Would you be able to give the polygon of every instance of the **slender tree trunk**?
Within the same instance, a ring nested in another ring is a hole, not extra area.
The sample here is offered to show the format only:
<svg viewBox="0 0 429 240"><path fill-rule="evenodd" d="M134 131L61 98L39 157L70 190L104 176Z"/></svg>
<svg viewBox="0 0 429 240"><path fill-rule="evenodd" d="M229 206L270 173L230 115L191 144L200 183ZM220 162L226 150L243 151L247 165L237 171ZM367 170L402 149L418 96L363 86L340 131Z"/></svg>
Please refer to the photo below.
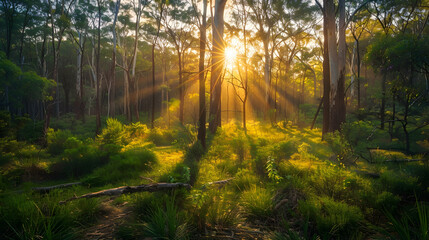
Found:
<svg viewBox="0 0 429 240"><path fill-rule="evenodd" d="M152 53L151 57L152 63L152 99L151 116L151 128L154 128L155 112L155 44L156 44L155 42L152 46Z"/></svg>
<svg viewBox="0 0 429 240"><path fill-rule="evenodd" d="M338 53L338 57L339 75L337 91L337 98L336 103L337 101L338 122L333 130L340 130L341 124L345 122L346 120L345 88L346 60L346 38L345 5L345 0L339 0L339 34Z"/></svg>
<svg viewBox="0 0 429 240"><path fill-rule="evenodd" d="M224 53L223 35L224 31L224 11L227 0L215 0L215 7L213 33L213 43L212 64L211 79L210 86L211 84L210 95L210 110L209 125L209 129L213 134L216 132L217 128L221 126L221 78L224 62L223 63L224 57L223 55Z"/></svg>
<svg viewBox="0 0 429 240"><path fill-rule="evenodd" d="M184 84L182 74L183 69L182 68L182 62L183 52L180 51L179 46L177 46L177 51L178 57L179 63L178 61L179 67L179 96L180 100L179 111L179 120L182 125L184 124Z"/></svg>
<svg viewBox="0 0 429 240"><path fill-rule="evenodd" d="M380 122L381 120L380 127L383 131L384 129L385 113L386 95L386 79L387 75L384 71L383 73L382 86L382 95L380 111Z"/></svg>
<svg viewBox="0 0 429 240"><path fill-rule="evenodd" d="M330 95L330 116L330 126L329 131L339 130L340 121L339 104L338 100L339 88L338 90L339 82L339 63L337 50L336 39L335 11L335 8L333 0L328 0L325 8L327 12L328 24L328 47L329 53L330 75L331 84Z"/></svg>
<svg viewBox="0 0 429 240"><path fill-rule="evenodd" d="M198 139L204 148L206 148L206 143L205 139L206 133L206 115L205 92L205 65L204 67L205 59L205 53L206 35L207 21L206 23L207 9L207 0L203 0L203 8L202 23L200 27L200 39L199 46L200 50L199 63L199 118Z"/></svg>
<svg viewBox="0 0 429 240"><path fill-rule="evenodd" d="M357 59L357 95L358 109L362 108L361 107L360 94L360 76L361 66L360 51L359 46L360 48L359 41L359 40L356 41Z"/></svg>
<svg viewBox="0 0 429 240"><path fill-rule="evenodd" d="M101 119L100 98L100 83L99 85L100 79L100 64L101 34L101 8L100 1L102 0L97 0L98 10L98 17L97 40L97 44L96 73L97 76L96 81L96 130L96 134L99 134L101 130Z"/></svg>
<svg viewBox="0 0 429 240"><path fill-rule="evenodd" d="M116 111L116 105L115 107L116 101L116 55L117 51L116 49L117 43L116 24L120 7L121 1L122 0L117 0L116 2L114 16L114 20L112 26L113 50L112 53L111 78L111 88L112 86L111 101L110 105L111 107L111 114L114 118Z"/></svg>
<svg viewBox="0 0 429 240"><path fill-rule="evenodd" d="M324 0L324 8L323 31L324 35L323 56L323 118L322 135L322 139L328 131L329 133L330 119L330 74L329 43L328 45L329 40L328 27L329 29L328 18L327 13L328 13L327 9L329 0Z"/></svg>

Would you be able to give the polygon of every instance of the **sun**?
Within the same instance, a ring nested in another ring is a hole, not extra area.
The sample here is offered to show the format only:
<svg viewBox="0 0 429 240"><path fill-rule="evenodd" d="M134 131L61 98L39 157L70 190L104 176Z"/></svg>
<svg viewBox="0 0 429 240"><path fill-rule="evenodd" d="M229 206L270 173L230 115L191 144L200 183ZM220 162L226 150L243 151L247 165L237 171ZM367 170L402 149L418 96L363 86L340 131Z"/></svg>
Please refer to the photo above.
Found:
<svg viewBox="0 0 429 240"><path fill-rule="evenodd" d="M237 52L235 48L231 47L226 47L225 50L225 64L227 68L232 68L234 65L236 60L237 54Z"/></svg>

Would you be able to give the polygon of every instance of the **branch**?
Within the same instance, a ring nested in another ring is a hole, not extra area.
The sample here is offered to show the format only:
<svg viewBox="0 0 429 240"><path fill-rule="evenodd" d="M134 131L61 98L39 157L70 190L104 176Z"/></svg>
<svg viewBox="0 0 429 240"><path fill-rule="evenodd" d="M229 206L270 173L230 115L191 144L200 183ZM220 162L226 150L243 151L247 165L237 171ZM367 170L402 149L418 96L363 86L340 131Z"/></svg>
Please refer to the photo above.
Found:
<svg viewBox="0 0 429 240"><path fill-rule="evenodd" d="M154 192L158 191L169 190L179 188L185 188L189 189L192 187L188 184L184 183L155 183L153 184L133 186L125 186L114 188L104 190L79 196L75 196L64 201L60 201L59 204L64 204L70 201L86 198L93 198L105 196L114 196L139 192Z"/></svg>
<svg viewBox="0 0 429 240"><path fill-rule="evenodd" d="M374 0L368 0L364 2L355 9L350 16L346 22L346 27L345 25L346 29L350 21L354 18L355 14L361 10L365 5Z"/></svg>
<svg viewBox="0 0 429 240"><path fill-rule="evenodd" d="M317 0L315 0L316 3L322 12L324 12L324 9L320 2Z"/></svg>

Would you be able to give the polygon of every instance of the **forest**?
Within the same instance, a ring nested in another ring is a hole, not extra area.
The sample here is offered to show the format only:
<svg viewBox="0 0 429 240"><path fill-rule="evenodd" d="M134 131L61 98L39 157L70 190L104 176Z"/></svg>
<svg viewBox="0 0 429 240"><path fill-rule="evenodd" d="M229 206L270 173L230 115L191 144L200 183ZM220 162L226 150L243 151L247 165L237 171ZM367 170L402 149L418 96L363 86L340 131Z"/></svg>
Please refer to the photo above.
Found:
<svg viewBox="0 0 429 240"><path fill-rule="evenodd" d="M429 26L429 0L65 0L0 0L0 239L271 239L275 240L332 239L429 239Z"/></svg>

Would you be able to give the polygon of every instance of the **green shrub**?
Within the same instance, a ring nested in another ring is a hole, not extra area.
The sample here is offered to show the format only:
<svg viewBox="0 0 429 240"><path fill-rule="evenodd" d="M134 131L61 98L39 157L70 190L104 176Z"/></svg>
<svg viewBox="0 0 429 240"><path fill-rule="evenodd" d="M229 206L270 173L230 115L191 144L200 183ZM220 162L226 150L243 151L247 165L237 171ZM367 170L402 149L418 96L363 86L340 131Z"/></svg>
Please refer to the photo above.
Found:
<svg viewBox="0 0 429 240"><path fill-rule="evenodd" d="M166 130L158 128L155 128L151 129L148 136L148 140L153 142L156 146L167 146L173 144L174 140L174 135L172 131L173 130Z"/></svg>
<svg viewBox="0 0 429 240"><path fill-rule="evenodd" d="M20 239L73 239L74 237L72 232L73 222L72 214L70 214L71 210L69 207L60 207L58 204L58 197L52 198L52 194L40 199L32 200L25 194L15 195L2 200L3 203L0 207L0 226L1 238Z"/></svg>
<svg viewBox="0 0 429 240"><path fill-rule="evenodd" d="M384 191L383 192L377 195L375 202L375 207L380 210L386 210L390 212L393 211L395 211L399 205L400 199L401 201L400 197L396 196L390 192Z"/></svg>
<svg viewBox="0 0 429 240"><path fill-rule="evenodd" d="M113 156L110 160L109 163L102 167L97 169L89 176L84 180L88 184L98 186L111 183L116 183L128 179L133 179L138 177L142 172L150 170L154 165L158 163L156 156L153 152L147 149L143 148L136 148L125 151L121 154Z"/></svg>
<svg viewBox="0 0 429 240"><path fill-rule="evenodd" d="M79 223L84 225L86 224L95 222L97 220L97 216L100 214L101 208L100 201L97 199L82 199L77 201L76 205L78 210L76 215L78 215L76 217L79 222Z"/></svg>
<svg viewBox="0 0 429 240"><path fill-rule="evenodd" d="M187 239L189 231L188 230L188 226L184 214L180 212L177 208L175 204L174 197L164 198L164 203L158 204L153 208L148 216L144 225L143 226L144 235L147 237L152 237L156 239L170 239L174 240Z"/></svg>
<svg viewBox="0 0 429 240"><path fill-rule="evenodd" d="M169 182L174 183L178 182L185 183L189 183L191 178L191 172L190 168L186 165L182 163L177 163L179 164L176 164L171 172L165 175L160 177L160 181L163 182Z"/></svg>
<svg viewBox="0 0 429 240"><path fill-rule="evenodd" d="M421 187L418 183L418 179L415 177L409 176L402 172L397 172L389 170L387 170L381 174L380 178L378 181L382 184L382 188L391 192L397 195L404 196L413 196L415 191Z"/></svg>
<svg viewBox="0 0 429 240"><path fill-rule="evenodd" d="M310 220L314 221L317 226L318 233L323 236L337 236L341 239L349 238L359 230L359 226L363 219L363 215L359 208L341 202L337 202L327 196L314 199L307 200L299 202L299 211L305 216L309 216Z"/></svg>
<svg viewBox="0 0 429 240"><path fill-rule="evenodd" d="M283 141L275 145L273 151L275 155L275 158L279 160L282 159L289 159L292 155L298 151L296 140L292 139L284 141Z"/></svg>
<svg viewBox="0 0 429 240"><path fill-rule="evenodd" d="M191 218L193 225L197 227L198 229L203 230L208 226L213 227L228 227L235 226L241 219L236 199L230 199L230 196L224 195L225 191L213 190L215 189L203 190L196 189L191 191L190 198L189 196L191 205L189 209L190 209Z"/></svg>
<svg viewBox="0 0 429 240"><path fill-rule="evenodd" d="M243 205L247 215L251 219L258 219L263 220L269 218L273 213L273 204L272 200L273 196L269 190L262 188L254 186L248 190L244 191L241 197L242 201L242 205Z"/></svg>
<svg viewBox="0 0 429 240"><path fill-rule="evenodd" d="M383 234L390 239L405 239L409 240L413 239L420 240L425 240L429 238L429 208L425 202L416 201L415 209L407 212L402 212L398 215L393 215L390 211L385 211L385 215L389 221L388 230L380 229Z"/></svg>
<svg viewBox="0 0 429 240"><path fill-rule="evenodd" d="M58 178L71 177L76 177L84 175L89 173L96 168L106 163L100 156L98 149L89 142L83 142L79 140L74 137L69 137L64 144L71 147L66 148L61 156L61 159L50 166L50 170L54 176Z"/></svg>
<svg viewBox="0 0 429 240"><path fill-rule="evenodd" d="M258 177L248 169L244 168L239 168L235 176L234 181L235 187L239 190L246 190L250 188L252 186L256 185L259 181Z"/></svg>
<svg viewBox="0 0 429 240"><path fill-rule="evenodd" d="M107 122L107 126L102 131L98 138L102 145L105 144L123 145L127 142L126 141L124 134L124 128L123 124L116 119L108 118L106 122Z"/></svg>
<svg viewBox="0 0 429 240"><path fill-rule="evenodd" d="M233 150L233 152L237 157L238 162L241 163L245 160L246 160L249 154L249 145L247 140L245 136L242 132L240 132L237 137L233 138L231 141L231 146Z"/></svg>
<svg viewBox="0 0 429 240"><path fill-rule="evenodd" d="M60 130L54 131L53 129L49 129L47 135L47 145L48 143L47 149L48 153L52 154L53 155L58 155L63 154L64 150L68 148L66 144L67 139L72 136L71 132L67 130Z"/></svg>

